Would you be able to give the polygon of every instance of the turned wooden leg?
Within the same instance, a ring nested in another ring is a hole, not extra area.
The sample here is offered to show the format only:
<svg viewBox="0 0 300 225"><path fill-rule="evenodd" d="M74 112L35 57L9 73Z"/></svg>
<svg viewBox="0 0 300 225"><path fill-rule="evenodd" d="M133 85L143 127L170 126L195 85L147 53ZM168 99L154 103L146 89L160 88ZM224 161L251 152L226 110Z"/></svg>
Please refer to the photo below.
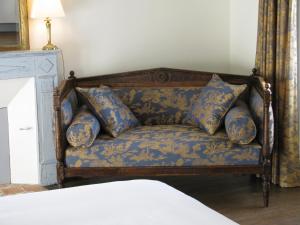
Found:
<svg viewBox="0 0 300 225"><path fill-rule="evenodd" d="M58 188L63 188L64 186L63 181L64 183L64 168L63 163L57 163L57 178Z"/></svg>
<svg viewBox="0 0 300 225"><path fill-rule="evenodd" d="M268 207L269 205L269 201L270 185L270 176L265 174L262 177L263 194L264 206L264 207Z"/></svg>
<svg viewBox="0 0 300 225"><path fill-rule="evenodd" d="M265 159L263 165L262 183L263 193L264 207L268 207L269 205L270 185L271 187L271 164L269 159Z"/></svg>
<svg viewBox="0 0 300 225"><path fill-rule="evenodd" d="M58 189L60 189L64 188L64 187L63 183L58 183Z"/></svg>

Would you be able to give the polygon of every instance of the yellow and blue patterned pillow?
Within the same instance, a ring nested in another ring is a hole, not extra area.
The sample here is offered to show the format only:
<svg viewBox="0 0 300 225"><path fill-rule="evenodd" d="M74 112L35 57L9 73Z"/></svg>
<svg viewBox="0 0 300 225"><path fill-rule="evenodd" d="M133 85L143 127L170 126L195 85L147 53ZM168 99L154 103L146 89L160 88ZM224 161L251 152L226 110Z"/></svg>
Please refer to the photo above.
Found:
<svg viewBox="0 0 300 225"><path fill-rule="evenodd" d="M113 89L114 93L121 99L123 103L129 107L139 121L144 125L167 125L182 124L184 119L186 115L189 110L191 104L199 95L201 91L201 87L119 87Z"/></svg>
<svg viewBox="0 0 300 225"><path fill-rule="evenodd" d="M86 103L95 114L100 121L102 126L111 136L116 137L124 131L139 125L139 122L134 115L126 105L120 100L118 96L114 94L110 88L106 86L101 86L98 88L76 88L80 95Z"/></svg>
<svg viewBox="0 0 300 225"><path fill-rule="evenodd" d="M87 106L83 106L80 110L75 116L73 120L66 133L67 139L70 145L74 147L90 147L93 143L99 133L100 129L100 125L97 119L86 107Z"/></svg>
<svg viewBox="0 0 300 225"><path fill-rule="evenodd" d="M230 141L237 144L248 144L252 142L255 138L256 136L256 127L255 123L247 106L244 102L240 101L238 101L236 105L236 106L231 109L230 109L225 118L225 129Z"/></svg>
<svg viewBox="0 0 300 225"><path fill-rule="evenodd" d="M234 85L224 82L218 75L214 74L211 79L208 83L202 90L199 96L192 105L190 110L185 120L203 129L211 135L215 133L220 126L223 119L228 111L235 102L240 95L247 87L247 85Z"/></svg>

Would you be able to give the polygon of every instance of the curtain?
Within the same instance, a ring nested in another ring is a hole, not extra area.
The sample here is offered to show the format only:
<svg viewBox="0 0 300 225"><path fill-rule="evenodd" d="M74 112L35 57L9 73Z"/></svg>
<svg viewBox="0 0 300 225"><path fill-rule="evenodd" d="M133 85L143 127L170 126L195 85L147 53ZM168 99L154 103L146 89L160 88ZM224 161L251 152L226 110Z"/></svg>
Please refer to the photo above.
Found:
<svg viewBox="0 0 300 225"><path fill-rule="evenodd" d="M259 0L259 16L256 61L256 66L260 74L272 85L273 97L273 105L275 120L275 141L272 160L272 181L282 187L291 187L300 186L300 165L299 142L299 126L297 69L297 0Z"/></svg>

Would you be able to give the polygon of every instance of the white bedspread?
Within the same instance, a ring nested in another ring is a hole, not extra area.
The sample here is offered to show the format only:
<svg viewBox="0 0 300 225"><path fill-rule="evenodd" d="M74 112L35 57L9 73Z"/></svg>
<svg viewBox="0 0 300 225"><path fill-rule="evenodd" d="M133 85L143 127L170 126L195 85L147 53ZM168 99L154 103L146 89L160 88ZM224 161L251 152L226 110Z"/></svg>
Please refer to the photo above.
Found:
<svg viewBox="0 0 300 225"><path fill-rule="evenodd" d="M17 196L0 197L0 224L3 225L232 225L236 223L204 205L198 201L171 187L163 183L157 181L143 180L133 180L85 186L35 193L16 195Z"/></svg>

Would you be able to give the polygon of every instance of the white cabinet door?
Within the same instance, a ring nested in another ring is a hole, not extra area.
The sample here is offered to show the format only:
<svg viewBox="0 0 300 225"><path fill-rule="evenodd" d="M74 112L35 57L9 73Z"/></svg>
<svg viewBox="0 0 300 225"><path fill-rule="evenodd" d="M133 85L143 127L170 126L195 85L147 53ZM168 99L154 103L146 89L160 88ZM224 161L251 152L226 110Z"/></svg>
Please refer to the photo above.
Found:
<svg viewBox="0 0 300 225"><path fill-rule="evenodd" d="M36 97L35 84L35 78L26 78L24 86L23 86L12 100L8 106L8 114L10 149L11 173L11 182L14 183L39 184L39 157L37 131L38 130L37 123Z"/></svg>

